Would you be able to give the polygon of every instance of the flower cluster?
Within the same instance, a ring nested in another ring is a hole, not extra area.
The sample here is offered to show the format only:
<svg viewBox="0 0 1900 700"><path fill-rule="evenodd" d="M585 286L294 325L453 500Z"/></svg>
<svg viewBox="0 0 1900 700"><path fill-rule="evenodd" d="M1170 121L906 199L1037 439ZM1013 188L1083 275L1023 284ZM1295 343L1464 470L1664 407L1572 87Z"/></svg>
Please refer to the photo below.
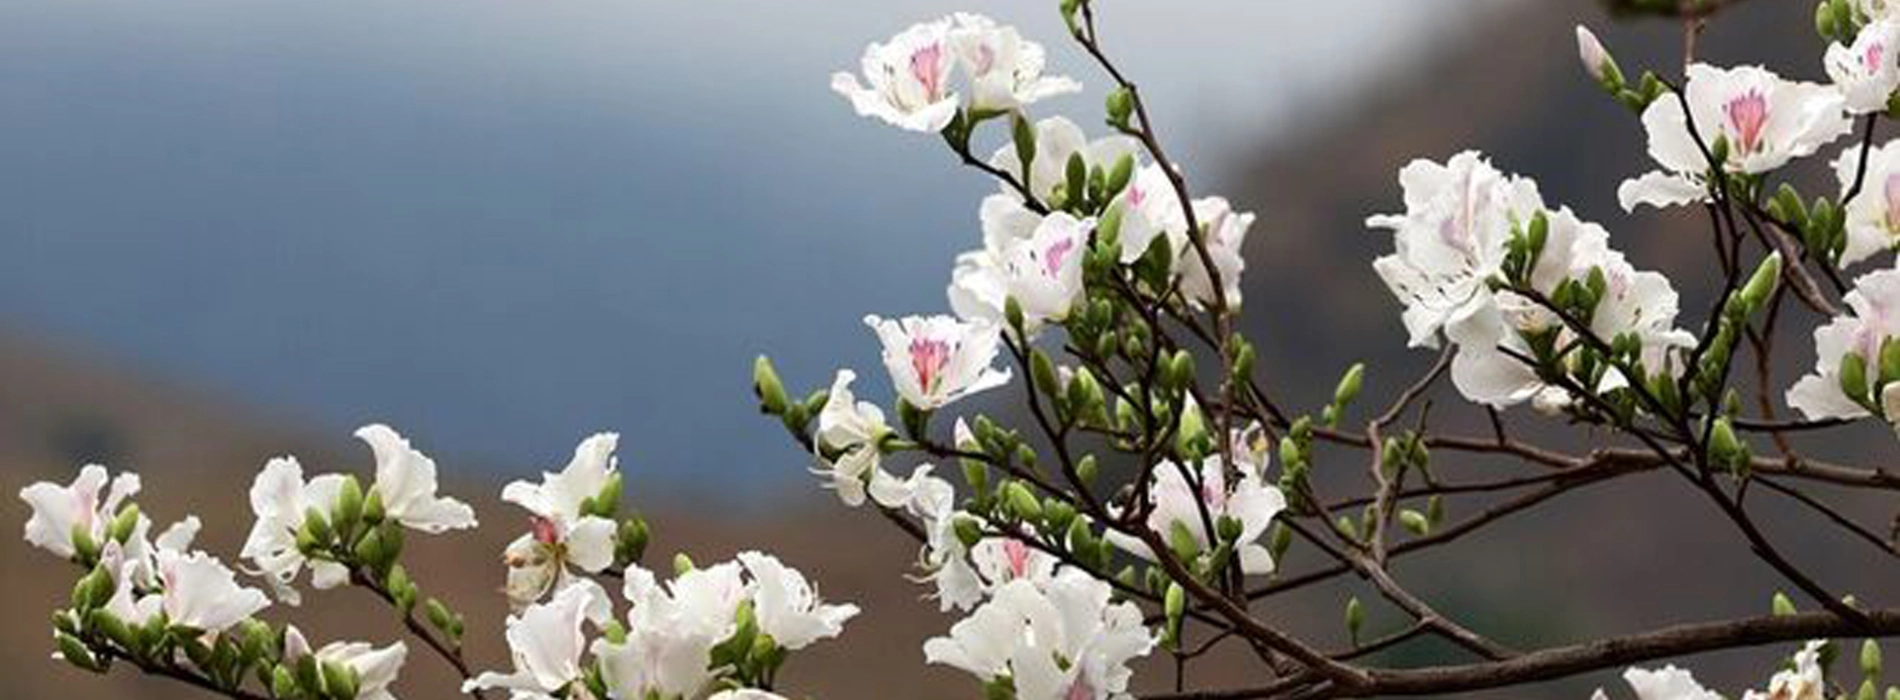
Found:
<svg viewBox="0 0 1900 700"><path fill-rule="evenodd" d="M549 600L530 604L507 620L507 638L514 661L513 673L486 672L466 681L465 690L507 689L516 700L551 700L555 698L699 698L708 695L738 699L777 698L757 686L768 684L789 653L838 635L846 622L858 614L857 606L822 603L808 579L770 555L746 551L735 560L700 569L682 558L677 577L662 585L651 571L635 566L624 570L623 596L629 607L624 623L612 619L612 601L603 589L587 578L559 589Z"/></svg>
<svg viewBox="0 0 1900 700"><path fill-rule="evenodd" d="M914 25L883 43L871 43L860 60L863 80L843 71L832 76L832 89L848 99L860 115L875 117L906 130L933 132L944 130L962 109L978 112L1008 111L1048 97L1079 91L1081 84L1064 77L1043 75L1046 53L1041 45L1023 39L1013 27L1001 26L981 15L962 13ZM969 92L967 99L957 92L960 76Z"/></svg>
<svg viewBox="0 0 1900 700"><path fill-rule="evenodd" d="M1793 655L1789 667L1774 674L1765 690L1749 689L1741 695L1742 700L1823 700L1829 696L1821 656L1832 645L1823 639L1809 642ZM1725 696L1702 687L1689 671L1670 665L1658 670L1631 667L1622 676L1639 700L1719 700ZM1599 688L1592 700L1609 700L1609 695ZM1870 675L1877 675L1878 662L1876 651L1871 671ZM1872 692L1863 692L1861 696L1872 698Z"/></svg>

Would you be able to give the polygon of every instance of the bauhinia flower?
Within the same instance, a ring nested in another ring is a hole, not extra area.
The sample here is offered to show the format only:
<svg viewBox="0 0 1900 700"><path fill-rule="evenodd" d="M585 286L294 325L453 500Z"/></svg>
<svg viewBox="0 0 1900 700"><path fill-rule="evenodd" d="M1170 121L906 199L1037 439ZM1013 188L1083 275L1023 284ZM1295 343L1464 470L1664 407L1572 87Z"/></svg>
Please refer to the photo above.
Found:
<svg viewBox="0 0 1900 700"><path fill-rule="evenodd" d="M963 320L1002 324L1008 299L1015 299L1023 314L1025 333L1033 334L1049 321L1062 319L1083 292L1081 263L1093 225L1093 220L1082 220L1061 211L1042 217L1028 237L1004 240L999 247L968 252L959 256L948 293L952 308Z"/></svg>
<svg viewBox="0 0 1900 700"><path fill-rule="evenodd" d="M600 588L589 581L563 588L549 601L531 605L508 618L506 635L514 665L513 673L485 672L463 683L463 692L495 688L507 689L514 700L554 700L564 697L583 677L582 655L587 649L585 625L603 623L611 614L610 602Z"/></svg>
<svg viewBox="0 0 1900 700"><path fill-rule="evenodd" d="M1743 700L1826 700L1827 690L1822 667L1819 660L1821 648L1827 644L1825 640L1808 641L1794 656L1794 667L1775 673L1766 692L1750 690L1744 694Z"/></svg>
<svg viewBox="0 0 1900 700"><path fill-rule="evenodd" d="M1165 170L1159 164L1149 164L1137 170L1128 184L1109 206L1120 208L1121 220L1118 236L1122 251L1122 263L1133 263L1145 254L1156 238L1166 236L1175 253L1181 250L1188 244L1186 217L1180 198Z"/></svg>
<svg viewBox="0 0 1900 700"><path fill-rule="evenodd" d="M287 626L284 632L284 661L298 661L306 655L313 655L317 662L337 664L357 674L357 700L396 700L390 688L397 678L406 657L407 646L399 641L379 649L366 642L333 642L313 652L300 630L293 626Z"/></svg>
<svg viewBox="0 0 1900 700"><path fill-rule="evenodd" d="M1466 150L1442 164L1416 159L1401 170L1399 180L1404 192L1405 214L1370 216L1368 227L1393 230L1395 252L1374 261L1375 270L1406 307L1402 317L1412 347L1438 347L1440 331L1458 332L1458 325L1475 322L1486 323L1496 305L1486 282L1502 269L1512 228L1527 223L1544 206L1533 181L1499 172L1480 153Z"/></svg>
<svg viewBox="0 0 1900 700"><path fill-rule="evenodd" d="M1688 67L1684 91L1689 110L1685 112L1681 101L1667 96L1652 102L1642 115L1652 158L1664 168L1623 182L1618 191L1619 201L1627 211L1639 204L1666 207L1704 201L1709 197L1704 175L1709 170L1708 158L1690 131L1690 118L1705 145L1712 147L1718 138L1726 143L1726 160L1720 164L1727 173L1757 174L1775 170L1793 159L1809 155L1851 130L1842 94L1828 86L1783 79L1762 67L1750 66L1724 69L1698 63Z"/></svg>
<svg viewBox="0 0 1900 700"><path fill-rule="evenodd" d="M871 43L860 60L864 83L849 73L839 72L832 75L831 88L850 100L859 115L877 118L904 129L923 132L942 131L956 115L960 97L951 88L956 59L950 41L951 20L946 18L912 26L884 43Z"/></svg>
<svg viewBox="0 0 1900 700"><path fill-rule="evenodd" d="M1883 376L1881 357L1890 339L1900 335L1900 269L1890 268L1860 276L1844 300L1852 313L1837 318L1814 331L1817 359L1814 371L1799 380L1787 391L1787 403L1811 420L1836 418L1849 419L1881 414L1892 421L1900 415L1884 414L1887 392L1900 393L1900 383Z"/></svg>
<svg viewBox="0 0 1900 700"><path fill-rule="evenodd" d="M386 517L410 528L429 533L440 533L449 530L474 528L477 524L473 510L469 505L453 498L436 496L438 482L436 465L432 459L410 445L409 441L386 425L374 424L357 429L355 436L370 445L376 461L375 482L370 493L381 500Z"/></svg>
<svg viewBox="0 0 1900 700"><path fill-rule="evenodd" d="M1049 97L1081 91L1081 84L1067 77L1043 75L1046 60L1045 51L1039 43L1022 39L1015 27L997 24L986 16L960 12L954 18L954 26L950 31L950 42L970 83L970 109L978 111L1002 111L1015 109Z"/></svg>
<svg viewBox="0 0 1900 700"><path fill-rule="evenodd" d="M826 604L821 602L816 591L801 573L784 565L775 557L755 551L739 553L738 558L753 579L753 598L754 610L760 630L769 635L778 646L792 650L801 649L819 640L833 638L842 632L844 624L859 613L859 607L849 604Z"/></svg>
<svg viewBox="0 0 1900 700"><path fill-rule="evenodd" d="M262 591L237 584L235 573L220 560L203 552L183 553L168 549L161 549L156 553L157 573L161 589L134 602L132 607L142 613L152 610L150 601L156 600L157 609L163 611L170 624L212 633L222 632L269 606L269 600ZM143 622L150 616L142 614L130 621Z"/></svg>
<svg viewBox="0 0 1900 700"><path fill-rule="evenodd" d="M936 410L967 396L1007 383L1011 372L992 367L1001 340L996 324L981 322L963 322L947 316L909 317L891 321L871 314L864 320L877 334L883 346L883 358L899 396L921 410Z"/></svg>
<svg viewBox="0 0 1900 700"><path fill-rule="evenodd" d="M815 472L829 479L828 484L845 504L854 507L863 505L869 485L893 478L881 470L881 441L891 432L880 407L871 402L859 401L850 387L857 375L851 370L845 369L838 372L819 415L815 446L820 467Z"/></svg>
<svg viewBox="0 0 1900 700"><path fill-rule="evenodd" d="M1147 528L1168 541L1184 532L1199 552L1209 552L1219 540L1208 528L1224 518L1231 518L1240 522L1241 530L1234 543L1243 573L1264 574L1272 572L1274 564L1270 551L1259 542L1274 518L1286 507L1285 496L1275 487L1264 483L1256 465L1239 465L1238 476L1231 485L1221 458L1215 456L1204 459L1190 480L1189 469L1170 461L1164 461L1155 467L1150 488L1154 506L1146 521ZM1109 541L1129 552L1153 561L1154 554L1144 541L1112 530L1107 533Z"/></svg>
<svg viewBox="0 0 1900 700"><path fill-rule="evenodd" d="M305 481L301 465L293 456L270 459L250 487L249 499L256 518L240 555L250 562L250 572L264 576L279 599L292 606L300 603L300 595L292 583L308 562L312 575L312 586L320 590L334 588L347 582L349 573L347 567L332 561L309 559L298 542L298 534L312 510L326 515L334 505L344 478L341 474L327 474Z"/></svg>
<svg viewBox="0 0 1900 700"><path fill-rule="evenodd" d="M948 636L929 639L924 646L927 662L959 668L987 682L1009 675L1019 700L1102 700L1125 697L1132 672L1126 664L1150 651L1156 640L1143 625L1140 610L1130 602L1112 603L1110 586L1075 569L1065 569L1044 583L1017 580L1001 587L995 596L953 626Z"/></svg>
<svg viewBox="0 0 1900 700"><path fill-rule="evenodd" d="M721 691L709 696L708 700L788 700L784 697L768 691L748 688Z"/></svg>
<svg viewBox="0 0 1900 700"><path fill-rule="evenodd" d="M1706 689L1696 682L1690 672L1671 665L1655 671L1638 668L1628 668L1622 676L1640 700L1721 700L1721 695ZM1597 689L1592 700L1607 700L1608 696L1603 690Z"/></svg>
<svg viewBox="0 0 1900 700"><path fill-rule="evenodd" d="M1256 218L1252 212L1235 212L1227 200L1219 196L1194 200L1193 204L1198 222L1206 232L1204 242L1221 285L1222 297L1229 306L1238 306L1242 297L1240 280L1245 267L1242 251L1249 230ZM1181 285L1188 298L1203 306L1212 306L1215 302L1213 279L1198 253L1190 247L1178 252L1177 257L1182 274Z"/></svg>
<svg viewBox="0 0 1900 700"><path fill-rule="evenodd" d="M597 640L592 651L599 660L602 676L613 698L698 697L717 676L711 666L711 649L736 631L736 612L749 593L738 563L728 562L708 568L690 570L676 577L668 586L662 586L651 572L636 566L625 571L624 594L630 604L624 641Z"/></svg>
<svg viewBox="0 0 1900 700"><path fill-rule="evenodd" d="M1900 143L1889 142L1866 152L1866 173L1860 171L1862 152L1858 145L1847 149L1833 162L1843 199L1852 190L1857 182L1861 183L1861 191L1846 204L1844 211L1845 244L1839 260L1840 265L1847 266L1900 246Z"/></svg>
<svg viewBox="0 0 1900 700"><path fill-rule="evenodd" d="M618 501L620 479L614 454L618 439L617 433L598 433L581 441L569 463L558 473L544 473L540 484L517 480L504 486L501 499L529 510L530 531L509 544L503 556L509 569L506 593L518 608L574 581L568 570L569 565L586 573L598 573L614 563L616 523L603 515Z"/></svg>
<svg viewBox="0 0 1900 700"><path fill-rule="evenodd" d="M1900 18L1887 18L1864 25L1851 45L1832 43L1826 51L1823 61L1826 72L1843 98L1845 110L1853 114L1867 114L1885 111L1896 88L1900 88Z"/></svg>
<svg viewBox="0 0 1900 700"><path fill-rule="evenodd" d="M125 472L113 477L103 465L91 464L83 467L71 485L63 486L48 482L35 483L22 489L18 495L33 511L24 528L24 538L29 543L63 558L73 558L79 551L75 539L83 537L86 548L94 553L107 539L107 530L124 502L140 490L141 482L137 473Z"/></svg>
<svg viewBox="0 0 1900 700"><path fill-rule="evenodd" d="M1079 156L1086 169L1100 168L1107 172L1124 156L1133 158L1139 153L1140 145L1132 136L1114 135L1090 141L1080 127L1066 117L1056 116L1039 120L1035 125L1035 149L1027 178L1023 179L1021 158L1013 141L999 148L989 160L989 164L1021 180L1033 196L1045 204L1055 202L1057 190L1066 184L1067 165L1072 156ZM1021 206L1011 190L1001 196Z"/></svg>

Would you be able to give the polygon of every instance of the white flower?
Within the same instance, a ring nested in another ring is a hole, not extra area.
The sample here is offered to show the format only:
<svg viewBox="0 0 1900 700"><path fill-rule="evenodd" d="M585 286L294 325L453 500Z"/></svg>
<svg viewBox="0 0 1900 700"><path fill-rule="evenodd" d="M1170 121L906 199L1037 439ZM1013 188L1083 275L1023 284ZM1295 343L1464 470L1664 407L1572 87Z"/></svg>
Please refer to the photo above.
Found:
<svg viewBox="0 0 1900 700"><path fill-rule="evenodd" d="M755 551L741 552L737 557L754 580L753 601L759 629L772 637L777 646L792 650L801 649L819 640L833 638L840 634L845 623L859 613L859 607L849 604L837 605L821 603L815 590L802 574L785 566L775 557Z"/></svg>
<svg viewBox="0 0 1900 700"><path fill-rule="evenodd" d="M958 256L948 295L953 310L963 320L1000 324L1004 322L1007 299L1014 298L1023 312L1025 332L1032 335L1048 322L1063 319L1083 291L1081 262L1093 227L1093 220L1082 220L1061 211L1042 217L1028 237L1002 241L1001 247L968 252Z"/></svg>
<svg viewBox="0 0 1900 700"><path fill-rule="evenodd" d="M372 489L382 500L386 517L410 528L432 534L454 529L474 528L477 523L471 506L456 499L437 496L437 469L433 460L411 446L408 440L386 425L372 424L358 429L354 435L369 445L376 461L375 482Z"/></svg>
<svg viewBox="0 0 1900 700"><path fill-rule="evenodd" d="M1225 301L1229 306L1239 306L1242 296L1240 280L1245 267L1242 251L1247 234L1255 219L1252 212L1235 212L1227 200L1220 197L1196 199L1193 203L1197 220L1206 230L1205 246L1219 276ZM1190 246L1176 253L1182 274L1181 285L1188 298L1204 306L1212 306L1215 301L1212 280L1197 251Z"/></svg>
<svg viewBox="0 0 1900 700"><path fill-rule="evenodd" d="M1619 201L1627 211L1639 204L1666 207L1707 200L1708 192L1702 177L1709 163L1688 129L1690 115L1705 144L1712 145L1719 136L1727 142L1727 160L1721 164L1727 172L1753 174L1775 170L1794 158L1807 156L1851 130L1842 95L1829 87L1811 83L1785 80L1764 68L1753 66L1722 69L1699 63L1688 66L1685 94L1691 113L1685 114L1680 100L1665 96L1652 102L1641 116L1649 139L1649 154L1663 169L1624 182L1618 189Z"/></svg>
<svg viewBox="0 0 1900 700"><path fill-rule="evenodd" d="M586 573L598 573L613 564L616 523L583 507L604 495L610 483L618 480L617 461L614 455L618 439L617 433L598 433L581 441L569 463L559 473L544 473L540 484L517 480L504 486L502 499L530 511L530 531L509 544L503 558L509 567L507 593L517 608L573 581L566 568L570 565Z"/></svg>
<svg viewBox="0 0 1900 700"><path fill-rule="evenodd" d="M708 700L788 700L782 696L763 690L747 688L740 689L724 690L709 696Z"/></svg>
<svg viewBox="0 0 1900 700"><path fill-rule="evenodd" d="M1486 281L1500 271L1513 225L1525 225L1544 205L1532 180L1501 174L1477 152L1465 151L1440 164L1421 159L1412 161L1399 172L1407 211L1403 214L1372 216L1367 221L1367 226L1393 230L1395 253L1376 260L1373 265L1392 293L1407 305L1402 318L1413 347L1438 347L1438 333L1470 322L1493 323L1494 305Z"/></svg>
<svg viewBox="0 0 1900 700"><path fill-rule="evenodd" d="M307 562L312 572L312 586L318 589L330 589L348 582L347 567L328 561L308 561L297 545L297 534L305 522L307 513L313 509L328 514L334 505L343 480L339 474L324 474L305 482L300 464L294 457L272 458L255 478L248 495L256 519L241 552L241 557L251 562L250 573L263 575L279 599L292 606L300 603L300 593L291 585Z"/></svg>
<svg viewBox="0 0 1900 700"><path fill-rule="evenodd" d="M1002 385L1008 381L1011 373L991 367L1001 339L995 324L979 322L965 323L947 316L907 317L900 320L888 320L872 315L864 320L877 334L883 347L883 359L900 396L921 410L935 410L972 394Z"/></svg>
<svg viewBox="0 0 1900 700"><path fill-rule="evenodd" d="M1222 460L1217 455L1203 460L1193 483L1188 480L1186 469L1171 461L1164 461L1155 467L1150 488L1154 506L1145 523L1147 528L1166 539L1179 529L1187 532L1202 553L1210 551L1217 538L1207 528L1226 516L1239 520L1243 528L1236 544L1243 573L1269 574L1275 566L1268 549L1258 542L1275 516L1287 506L1284 496L1276 487L1264 484L1255 465L1240 465L1238 477L1230 487ZM1107 534L1110 543L1139 556L1153 561L1154 554L1143 540L1110 530ZM1203 507L1207 515L1206 521L1202 518Z"/></svg>
<svg viewBox="0 0 1900 700"><path fill-rule="evenodd" d="M1851 114L1867 114L1885 111L1890 97L1900 84L1900 19L1887 18L1864 25L1851 46L1831 43L1824 56L1824 67L1835 87L1843 97L1845 109Z"/></svg>
<svg viewBox="0 0 1900 700"><path fill-rule="evenodd" d="M978 14L958 13L949 36L958 58L970 81L971 88L970 109L981 111L1002 111L1015 109L1048 97L1077 92L1083 87L1078 82L1067 77L1042 75L1045 65L1045 51L1040 44L1022 39L1015 27L998 25L989 18Z"/></svg>
<svg viewBox="0 0 1900 700"><path fill-rule="evenodd" d="M77 552L74 542L74 533L84 533L96 547L105 543L108 528L122 503L141 489L141 482L137 473L125 472L113 478L102 465L91 464L82 467L79 474L71 484L63 487L49 482L38 482L22 489L18 495L33 511L24 528L23 538L29 543L63 558L73 558ZM107 491L101 500L101 490Z"/></svg>
<svg viewBox="0 0 1900 700"><path fill-rule="evenodd" d="M1131 673L1127 662L1150 652L1156 640L1142 624L1141 610L1129 602L1112 603L1110 586L1075 569L1066 569L1040 585L1027 580L1014 581L1000 588L994 597L952 627L949 636L929 639L924 646L927 661L962 669L987 682L1005 674L1011 676L1019 700L1101 700L1125 697Z"/></svg>
<svg viewBox="0 0 1900 700"><path fill-rule="evenodd" d="M1867 18L1872 21L1878 21L1892 18L1900 14L1900 3L1893 0L1849 0L1850 5L1859 11L1859 15Z"/></svg>
<svg viewBox="0 0 1900 700"><path fill-rule="evenodd" d="M269 600L262 591L237 584L234 572L218 559L203 552L182 553L175 550L161 549L156 554L158 579L163 589L134 603L134 608L143 611L151 610L146 600L155 598L170 623L211 633L222 632L269 606ZM137 615L133 620L142 623L147 616Z"/></svg>
<svg viewBox="0 0 1900 700"><path fill-rule="evenodd" d="M867 482L893 478L883 473L879 465L881 458L880 442L890 431L882 411L876 404L857 400L849 386L857 377L851 369L839 370L818 418L817 441L819 468L816 473L829 477L829 485L847 506L860 506L865 501ZM824 453L826 449L834 451L836 456L828 460Z"/></svg>
<svg viewBox="0 0 1900 700"><path fill-rule="evenodd" d="M1838 317L1814 331L1817 356L1815 370L1798 381L1787 391L1787 403L1811 420L1834 418L1860 418L1871 414L1869 407L1849 397L1843 389L1840 370L1843 357L1850 353L1864 360L1868 384L1861 392L1871 392L1878 381L1880 348L1889 337L1900 336L1900 269L1889 268L1861 276L1844 299L1852 314ZM1868 401L1885 401L1885 395L1869 395Z"/></svg>
<svg viewBox="0 0 1900 700"><path fill-rule="evenodd" d="M333 642L314 652L317 662L338 664L355 672L358 678L357 700L396 700L389 688L397 678L406 657L407 646L399 641L379 649L366 642ZM301 632L294 626L286 626L284 634L284 660L294 661L313 653Z"/></svg>
<svg viewBox="0 0 1900 700"><path fill-rule="evenodd" d="M1122 262L1131 264L1142 257L1157 237L1166 236L1175 253L1188 245L1186 217L1180 198L1165 170L1159 164L1149 164L1137 170L1129 183L1109 206L1121 208L1122 219L1118 235L1122 250Z"/></svg>
<svg viewBox="0 0 1900 700"><path fill-rule="evenodd" d="M1767 693L1751 690L1744 694L1744 700L1825 700L1827 690L1819 660L1820 649L1826 645L1826 640L1808 641L1794 656L1794 668L1777 672L1771 679Z"/></svg>
<svg viewBox="0 0 1900 700"><path fill-rule="evenodd" d="M675 578L667 588L660 585L651 572L636 566L625 571L624 594L630 604L626 638L622 644L599 639L592 648L611 696L618 698L644 698L655 692L662 697L697 697L716 676L710 667L712 648L736 631L735 612L748 593L739 565L730 562L703 569L694 569Z"/></svg>
<svg viewBox="0 0 1900 700"><path fill-rule="evenodd" d="M508 618L506 635L515 669L511 674L485 672L463 683L463 692L495 688L508 689L515 700L554 700L583 676L582 655L587 647L584 625L590 621L598 624L610 615L611 608L604 592L590 581L562 588L549 602L535 604Z"/></svg>
<svg viewBox="0 0 1900 700"><path fill-rule="evenodd" d="M1655 671L1631 667L1622 675L1640 700L1722 700L1720 695L1704 688L1695 681L1691 673L1671 665ZM1604 697L1603 691L1597 690L1598 697Z"/></svg>
<svg viewBox="0 0 1900 700"><path fill-rule="evenodd" d="M1067 165L1072 156L1080 155L1086 169L1100 168L1108 171L1124 156L1134 157L1140 150L1140 143L1131 136L1115 135L1089 141L1081 128L1066 117L1056 116L1040 120L1035 124L1036 146L1027 180L1023 180L1022 165L1013 141L1005 144L994 153L989 161L990 165L1010 174L1022 182L1034 197L1045 204L1053 202L1057 188L1066 184ZM1021 206L1011 190L1002 196Z"/></svg>
<svg viewBox="0 0 1900 700"><path fill-rule="evenodd" d="M1613 60L1601 42L1591 30L1582 25L1576 25L1575 30L1579 58L1587 73L1595 80L1600 82L1604 81Z"/></svg>
<svg viewBox="0 0 1900 700"><path fill-rule="evenodd" d="M1900 143L1889 142L1874 148L1866 154L1866 168L1861 191L1845 207L1845 244L1839 263L1844 267L1893 249L1900 244ZM1862 176L1860 172L1861 150L1858 145L1843 151L1833 164L1843 199Z"/></svg>
<svg viewBox="0 0 1900 700"><path fill-rule="evenodd" d="M959 98L950 87L956 61L953 50L949 45L950 19L915 24L884 43L871 43L861 58L861 69L868 86L860 83L857 77L845 72L834 73L831 80L832 89L850 100L858 115L875 117L904 129L923 132L939 132L951 122L959 107Z"/></svg>

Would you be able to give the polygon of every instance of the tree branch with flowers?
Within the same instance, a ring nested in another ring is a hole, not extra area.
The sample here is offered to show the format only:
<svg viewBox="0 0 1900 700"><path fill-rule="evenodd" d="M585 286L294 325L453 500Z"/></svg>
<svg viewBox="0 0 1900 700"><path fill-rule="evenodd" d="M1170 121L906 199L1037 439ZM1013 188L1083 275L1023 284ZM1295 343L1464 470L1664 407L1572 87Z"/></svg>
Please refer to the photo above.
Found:
<svg viewBox="0 0 1900 700"><path fill-rule="evenodd" d="M1587 28L1575 37L1586 74L1638 119L1658 168L1621 184L1622 207L1692 207L1705 213L1716 290L1688 323L1671 280L1616 251L1607 229L1544 199L1533 179L1501 171L1475 150L1400 168L1402 211L1366 219L1393 247L1371 264L1396 301L1411 347L1438 351L1430 367L1382 403L1362 395L1367 366L1346 367L1330 402L1303 411L1277 392L1239 323L1245 244L1257 217L1219 196L1198 196L1133 78L1116 63L1093 1L1060 1L1067 34L1108 80L1100 137L1063 116L1031 117L1034 103L1083 90L1081 82L1049 73L1045 48L987 17L962 13L918 24L865 50L860 74L837 73L831 86L862 115L943 140L955 160L999 184L979 205L981 246L954 259L945 316L866 317L897 397L888 405L858 398L855 370L839 369L829 387L794 397L765 357L754 364L754 393L844 505L869 510L918 541L920 577L939 610L963 616L922 648L922 660L974 675L971 692L1000 700L1331 698L1466 693L1619 668L1640 700L1720 698L1671 662L1709 651L1783 644L1796 651L1746 699L1900 698L1882 679L1879 639L1900 635L1900 610L1880 586L1900 560L1900 524L1862 523L1836 506L1842 492L1900 495L1900 475L1879 455L1844 464L1800 453L1793 438L1879 420L1900 428L1900 267L1851 271L1900 247L1900 147L1874 143L1879 122L1900 110L1900 11L1875 0L1827 0L1816 7L1827 84L1787 80L1760 66L1719 67L1693 61L1693 36L1731 3L1615 2L1618 10L1683 20L1686 70L1627 74ZM192 516L160 533L135 503L139 477L87 465L70 485L29 485L26 539L80 571L70 602L54 613L55 656L91 672L127 667L238 700L390 699L412 641L455 671L474 699L774 700L791 653L840 633L859 608L824 602L806 576L760 551L706 567L675 556L668 581L644 565L649 525L624 508L615 434L589 436L562 470L505 486L502 499L528 512L529 528L504 550L511 672L464 658L465 620L445 601L426 595L402 563L410 532L437 535L477 527L473 508L438 493L436 464L390 428L358 430L375 457L372 485L343 472L307 478L295 458L271 459L249 490L255 520L236 569L192 545L201 524ZM1525 650L1421 593L1393 565L1587 488L1642 473L1669 474L1781 580L1766 612ZM315 644L266 611L296 606L308 589L359 588L389 608L400 640ZM1866 579L1822 580L1756 515L1765 491L1824 516L1836 535L1865 545ZM1342 596L1343 647L1275 621L1289 593L1344 580L1362 581L1378 600ZM1612 437L1586 453L1566 452L1512 434L1501 414L1522 407ZM1814 370L1785 387L1773 377L1776 328L1814 314ZM1805 197L1782 169L1847 138L1835 159L1836 194ZM1257 663L1251 682L1226 688L1194 683L1193 666L1229 646ZM1450 386L1492 430L1464 435L1433 428L1433 399ZM1431 639L1452 645L1464 659L1411 666L1376 665L1378 653ZM969 396L1012 389L1021 401L1007 416L967 410ZM1350 493L1311 478L1319 468L1359 475ZM1295 547L1320 564L1283 570ZM1856 669L1835 668L1843 650L1858 650Z"/></svg>

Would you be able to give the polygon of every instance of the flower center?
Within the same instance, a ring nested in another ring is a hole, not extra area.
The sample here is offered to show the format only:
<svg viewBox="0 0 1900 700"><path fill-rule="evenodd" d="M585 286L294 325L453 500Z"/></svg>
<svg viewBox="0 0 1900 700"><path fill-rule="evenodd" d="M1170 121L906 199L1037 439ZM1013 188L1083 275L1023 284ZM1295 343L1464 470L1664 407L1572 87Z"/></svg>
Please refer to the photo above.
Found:
<svg viewBox="0 0 1900 700"><path fill-rule="evenodd" d="M1760 140L1768 118L1768 105L1766 99L1758 90L1751 89L1744 94L1730 100L1725 107L1726 115L1736 139L1735 145L1739 153L1746 154L1755 152L1761 145Z"/></svg>
<svg viewBox="0 0 1900 700"><path fill-rule="evenodd" d="M1094 700L1095 694L1094 690L1082 672L1079 672L1063 696L1065 700Z"/></svg>
<svg viewBox="0 0 1900 700"><path fill-rule="evenodd" d="M1883 43L1875 42L1868 46L1863 52L1862 57L1864 69L1869 73L1877 73L1882 67L1885 51Z"/></svg>
<svg viewBox="0 0 1900 700"><path fill-rule="evenodd" d="M951 349L948 341L919 337L913 339L909 347L912 369L917 377L921 389L926 392L934 391L942 378L942 371L949 362Z"/></svg>
<svg viewBox="0 0 1900 700"><path fill-rule="evenodd" d="M541 544L552 546L560 540L558 529L552 520L541 516L530 516L531 532L535 541Z"/></svg>
<svg viewBox="0 0 1900 700"><path fill-rule="evenodd" d="M932 43L916 50L910 57L910 69L913 77L922 87L928 101L934 102L941 98L942 82L942 46L938 43Z"/></svg>
<svg viewBox="0 0 1900 700"><path fill-rule="evenodd" d="M1012 538L1005 540L1003 546L1012 580L1027 577L1030 552L1027 545L1021 541Z"/></svg>

